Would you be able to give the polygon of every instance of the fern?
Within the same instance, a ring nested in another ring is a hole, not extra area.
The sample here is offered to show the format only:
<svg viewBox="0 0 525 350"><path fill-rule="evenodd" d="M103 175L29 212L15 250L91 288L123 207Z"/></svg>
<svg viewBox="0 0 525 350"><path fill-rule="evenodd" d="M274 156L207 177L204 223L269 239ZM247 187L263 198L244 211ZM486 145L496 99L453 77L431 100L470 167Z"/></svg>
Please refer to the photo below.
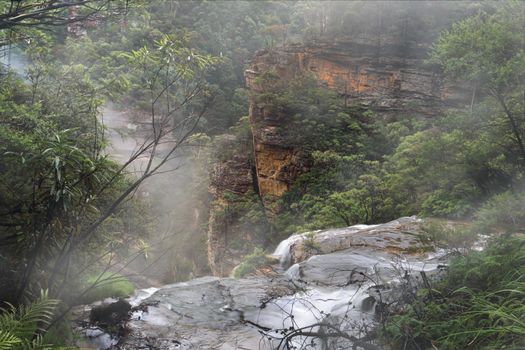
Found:
<svg viewBox="0 0 525 350"><path fill-rule="evenodd" d="M24 350L57 349L54 346L43 343L42 336L38 334L41 331L49 324L53 317L53 313L59 302L59 301L48 298L47 294L44 290L38 299L30 305L22 305L17 308L8 302L6 307L0 309L0 350Z"/></svg>
<svg viewBox="0 0 525 350"><path fill-rule="evenodd" d="M22 340L15 335L10 332L0 329L0 350L8 350L16 348L16 347L22 343Z"/></svg>

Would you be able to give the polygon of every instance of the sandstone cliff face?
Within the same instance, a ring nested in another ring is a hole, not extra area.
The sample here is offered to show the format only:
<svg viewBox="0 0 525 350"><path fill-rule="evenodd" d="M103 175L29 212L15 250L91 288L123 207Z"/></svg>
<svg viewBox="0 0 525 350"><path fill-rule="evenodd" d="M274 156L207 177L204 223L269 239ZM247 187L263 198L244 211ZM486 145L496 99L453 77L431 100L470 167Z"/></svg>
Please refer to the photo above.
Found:
<svg viewBox="0 0 525 350"><path fill-rule="evenodd" d="M259 52L253 60L250 68L246 72L246 85L255 94L263 92L265 88L256 79L266 72L271 71L285 81L289 81L298 75L308 73L312 74L328 88L335 91L343 97L349 105L361 105L374 110L379 118L393 119L408 116L430 117L441 112L445 101L452 102L458 97L452 93L457 88L444 85L441 75L423 62L427 54L426 47L415 47L409 48L399 44L368 45L352 42L309 45L293 45L280 49ZM285 125L287 116L273 114L270 108L252 98L250 109L250 118L254 141L254 155L257 172L257 179L261 195L280 197L301 173L307 170L307 164L300 150L291 148L280 139L275 131L279 127Z"/></svg>
<svg viewBox="0 0 525 350"><path fill-rule="evenodd" d="M228 202L224 197L224 192L244 193L253 188L260 196L269 212L271 199L281 197L301 174L309 170L308 159L301 149L297 149L288 144L278 131L287 125L287 116L275 111L256 98L258 93L263 93L266 88L257 78L267 72L275 73L284 82L290 81L301 74L312 74L328 88L339 93L348 105L360 105L374 111L377 118L393 120L411 116L426 118L439 114L445 106L459 100L461 89L444 84L441 74L423 61L427 58L428 48L420 45L410 47L391 41L379 44L365 44L366 41L333 42L311 45L292 45L270 51L261 51L254 58L246 74L246 84L253 94L250 103L249 116L253 139L253 160L237 157L217 165L213 172L210 190L214 197L209 229L209 260L214 275L229 274L233 265L225 260L225 240L228 233L220 225L216 214L227 206Z"/></svg>
<svg viewBox="0 0 525 350"><path fill-rule="evenodd" d="M229 218L226 213L234 200L232 197L243 197L248 191L252 190L254 185L251 161L245 152L240 152L235 154L230 158L217 163L213 167L211 174L209 190L213 197L211 205L208 227L208 260L212 273L216 276L221 276L228 275L231 271L238 263L237 257L229 252L228 246L234 235L237 236L245 234L236 227L236 223ZM218 143L223 150L231 148L235 149L238 141L232 135L224 135Z"/></svg>

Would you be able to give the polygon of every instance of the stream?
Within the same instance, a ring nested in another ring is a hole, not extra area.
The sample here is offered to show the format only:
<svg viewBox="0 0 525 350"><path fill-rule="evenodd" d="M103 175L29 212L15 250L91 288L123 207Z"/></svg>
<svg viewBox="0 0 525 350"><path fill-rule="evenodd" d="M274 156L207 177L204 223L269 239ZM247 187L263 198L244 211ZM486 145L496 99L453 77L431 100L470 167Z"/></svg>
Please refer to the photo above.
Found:
<svg viewBox="0 0 525 350"><path fill-rule="evenodd" d="M281 262L273 266L274 273L238 279L231 278L203 277L186 282L141 290L127 300L134 306L140 305L147 306L147 311L135 311L127 324L128 334L118 340L101 331L94 332L92 327L86 334L95 348L104 349L112 346L122 349L289 349L324 349L351 348L351 344L363 342L364 346L356 349L381 349L372 342L361 340L372 332L378 321L377 315L382 305L401 306L407 294L413 293L418 286L438 278L446 260L446 251L436 251L422 244L417 236L421 220L414 217L405 217L388 223L377 225L357 225L345 228L316 231L312 233L292 236L280 243L273 255ZM335 329L344 333L347 337L312 337L313 333L326 334Z"/></svg>

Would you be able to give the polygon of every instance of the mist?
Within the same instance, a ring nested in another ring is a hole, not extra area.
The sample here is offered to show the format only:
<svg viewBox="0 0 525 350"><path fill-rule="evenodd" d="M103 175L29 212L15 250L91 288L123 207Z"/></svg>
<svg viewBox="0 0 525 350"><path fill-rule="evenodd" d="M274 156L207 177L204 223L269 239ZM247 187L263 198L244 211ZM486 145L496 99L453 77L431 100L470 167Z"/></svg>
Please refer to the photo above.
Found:
<svg viewBox="0 0 525 350"><path fill-rule="evenodd" d="M149 247L143 258L132 264L127 272L131 279L135 275L145 274L158 285L175 280L186 279L191 273L206 273L205 246L206 234L205 227L207 215L205 211L208 198L206 191L208 186L207 178L202 176L202 172L206 170L206 162L197 155L206 152L200 149L208 146L195 143L175 153L159 172L140 185L134 194L137 198L148 203L149 214L147 226L151 228L147 237ZM106 130L106 137L109 144L108 156L120 163L126 162L151 138L152 130L148 116L116 109L115 105L109 104L102 109L101 120ZM125 171L131 176L138 177L146 167L151 153L142 155L133 161ZM168 136L162 139L163 144L155 150L153 162L164 152L169 151L174 140Z"/></svg>
<svg viewBox="0 0 525 350"><path fill-rule="evenodd" d="M4 350L28 347L115 349L347 349L496 349L525 347L523 324L525 195L525 62L525 4L517 1L192 1L23 0L0 3L0 303L0 346Z"/></svg>

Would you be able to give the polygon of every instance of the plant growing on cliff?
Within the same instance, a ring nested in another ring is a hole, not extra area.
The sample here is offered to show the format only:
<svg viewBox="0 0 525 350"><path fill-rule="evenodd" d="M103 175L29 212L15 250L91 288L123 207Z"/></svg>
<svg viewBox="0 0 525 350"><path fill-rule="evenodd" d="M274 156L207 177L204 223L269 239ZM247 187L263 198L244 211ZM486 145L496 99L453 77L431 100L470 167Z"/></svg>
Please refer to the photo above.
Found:
<svg viewBox="0 0 525 350"><path fill-rule="evenodd" d="M243 257L241 264L237 266L234 270L234 278L240 278L252 273L256 272L257 269L266 265L269 263L266 252L262 248L256 247L251 253Z"/></svg>
<svg viewBox="0 0 525 350"><path fill-rule="evenodd" d="M246 193L241 195L230 192L224 192L223 196L224 202L219 204L215 210L216 219L215 224L222 233L226 250L230 252L233 256L239 252L246 253L252 250L256 244L264 244L273 237L268 233L271 229L269 219L262 204L261 199L256 193L251 190Z"/></svg>
<svg viewBox="0 0 525 350"><path fill-rule="evenodd" d="M355 153L359 151L361 147L364 125L363 111L358 107L346 106L341 98L334 92L321 85L315 77L305 73L288 82L279 80L279 84L274 83L258 98L270 104L272 113L281 118L286 118L286 122L277 130L280 136L284 138L286 144L302 150L307 154L317 151L323 151L332 150L338 152Z"/></svg>

